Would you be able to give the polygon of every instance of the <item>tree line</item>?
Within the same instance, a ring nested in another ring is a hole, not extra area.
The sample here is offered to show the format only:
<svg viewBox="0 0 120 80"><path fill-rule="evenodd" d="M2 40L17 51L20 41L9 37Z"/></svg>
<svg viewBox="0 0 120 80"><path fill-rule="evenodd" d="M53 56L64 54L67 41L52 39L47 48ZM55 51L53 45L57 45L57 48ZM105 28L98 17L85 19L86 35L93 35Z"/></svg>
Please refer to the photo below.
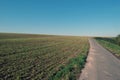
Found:
<svg viewBox="0 0 120 80"><path fill-rule="evenodd" d="M120 34L116 37L116 41L119 46L120 46Z"/></svg>

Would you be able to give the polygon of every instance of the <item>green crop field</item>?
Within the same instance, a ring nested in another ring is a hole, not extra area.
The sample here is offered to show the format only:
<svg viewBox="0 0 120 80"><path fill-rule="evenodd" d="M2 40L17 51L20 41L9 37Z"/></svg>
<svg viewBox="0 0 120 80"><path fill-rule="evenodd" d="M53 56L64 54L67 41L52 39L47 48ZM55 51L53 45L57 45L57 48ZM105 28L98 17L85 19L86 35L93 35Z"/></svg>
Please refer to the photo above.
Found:
<svg viewBox="0 0 120 80"><path fill-rule="evenodd" d="M115 38L96 38L97 41L103 46L110 51L115 55L120 58L120 47L116 41Z"/></svg>
<svg viewBox="0 0 120 80"><path fill-rule="evenodd" d="M24 34L16 34L0 33L0 80L76 80L79 75L81 70L84 66L86 60L87 54L89 47L88 39L86 37L82 37L64 36L43 35Z"/></svg>

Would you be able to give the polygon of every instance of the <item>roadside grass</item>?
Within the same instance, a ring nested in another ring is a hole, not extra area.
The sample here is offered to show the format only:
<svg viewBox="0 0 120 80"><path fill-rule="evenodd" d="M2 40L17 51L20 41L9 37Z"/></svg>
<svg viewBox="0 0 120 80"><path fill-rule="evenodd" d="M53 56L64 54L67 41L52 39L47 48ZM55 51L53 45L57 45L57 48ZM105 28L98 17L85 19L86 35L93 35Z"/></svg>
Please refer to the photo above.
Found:
<svg viewBox="0 0 120 80"><path fill-rule="evenodd" d="M118 57L120 57L120 47L117 43L114 38L95 38L101 45L110 51Z"/></svg>
<svg viewBox="0 0 120 80"><path fill-rule="evenodd" d="M76 80L79 76L83 67L84 67L86 60L88 51L88 47L87 49L85 49L83 53L80 53L77 57L70 59L68 63L65 65L61 65L58 71L59 72L54 73L49 79L50 80Z"/></svg>

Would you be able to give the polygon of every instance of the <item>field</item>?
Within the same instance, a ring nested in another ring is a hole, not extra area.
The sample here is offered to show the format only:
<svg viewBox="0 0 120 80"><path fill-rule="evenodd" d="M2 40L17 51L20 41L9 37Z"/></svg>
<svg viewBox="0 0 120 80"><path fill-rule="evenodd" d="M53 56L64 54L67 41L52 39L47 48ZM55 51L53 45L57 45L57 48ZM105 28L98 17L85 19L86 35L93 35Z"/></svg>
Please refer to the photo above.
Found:
<svg viewBox="0 0 120 80"><path fill-rule="evenodd" d="M111 52L116 56L119 58L120 58L120 47L117 43L115 39L116 38L96 38L97 41L103 46Z"/></svg>
<svg viewBox="0 0 120 80"><path fill-rule="evenodd" d="M0 33L0 80L76 80L77 76L78 78L81 70L84 66L86 60L87 54L89 47L88 39L86 37L82 37L64 36L43 35L24 34L10 34Z"/></svg>

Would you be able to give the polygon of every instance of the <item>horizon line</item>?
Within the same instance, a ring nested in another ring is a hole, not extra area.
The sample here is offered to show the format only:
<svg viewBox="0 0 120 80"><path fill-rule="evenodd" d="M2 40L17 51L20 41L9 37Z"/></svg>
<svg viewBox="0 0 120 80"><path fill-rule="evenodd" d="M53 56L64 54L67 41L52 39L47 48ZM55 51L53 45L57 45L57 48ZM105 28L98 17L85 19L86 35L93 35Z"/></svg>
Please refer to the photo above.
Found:
<svg viewBox="0 0 120 80"><path fill-rule="evenodd" d="M65 34L55 34L43 33L34 33L22 32L0 32L1 35L1 33L4 34L24 34L33 35L31 34L36 35L47 35L60 36L75 36L88 37L116 37L118 35L114 36L98 36L94 35L96 36L90 35L77 35Z"/></svg>

